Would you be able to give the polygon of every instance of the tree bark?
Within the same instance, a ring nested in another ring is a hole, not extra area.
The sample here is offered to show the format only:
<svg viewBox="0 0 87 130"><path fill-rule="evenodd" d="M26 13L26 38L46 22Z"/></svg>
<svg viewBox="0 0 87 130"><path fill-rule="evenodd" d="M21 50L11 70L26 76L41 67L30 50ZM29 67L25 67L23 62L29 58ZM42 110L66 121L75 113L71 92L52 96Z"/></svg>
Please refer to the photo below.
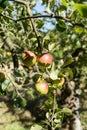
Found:
<svg viewBox="0 0 87 130"><path fill-rule="evenodd" d="M69 83L65 86L64 87L62 90L61 95L61 101L58 102L61 102L60 107L66 107L72 110L72 115L70 116L66 116L65 115L64 120L62 124L62 128L59 130L82 130L82 128L81 124L79 111L80 105L79 95L76 94L76 85L74 81L69 81L71 82L67 82Z"/></svg>

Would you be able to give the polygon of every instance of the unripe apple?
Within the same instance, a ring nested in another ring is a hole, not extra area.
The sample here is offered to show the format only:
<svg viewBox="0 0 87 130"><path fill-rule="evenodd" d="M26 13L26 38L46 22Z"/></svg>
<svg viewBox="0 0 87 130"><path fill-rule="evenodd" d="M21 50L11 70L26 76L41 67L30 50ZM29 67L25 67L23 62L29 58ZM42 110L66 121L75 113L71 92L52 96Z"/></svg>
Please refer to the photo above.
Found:
<svg viewBox="0 0 87 130"><path fill-rule="evenodd" d="M53 59L52 55L50 53L46 53L44 54L38 58L38 61L43 64L48 65L50 65L52 63Z"/></svg>
<svg viewBox="0 0 87 130"><path fill-rule="evenodd" d="M35 54L33 52L29 51L25 51L22 55L24 65L28 67L31 66L32 66L36 63L36 59L37 59Z"/></svg>
<svg viewBox="0 0 87 130"><path fill-rule="evenodd" d="M43 81L42 81L36 84L36 90L42 94L47 94L49 89L48 84L47 82Z"/></svg>

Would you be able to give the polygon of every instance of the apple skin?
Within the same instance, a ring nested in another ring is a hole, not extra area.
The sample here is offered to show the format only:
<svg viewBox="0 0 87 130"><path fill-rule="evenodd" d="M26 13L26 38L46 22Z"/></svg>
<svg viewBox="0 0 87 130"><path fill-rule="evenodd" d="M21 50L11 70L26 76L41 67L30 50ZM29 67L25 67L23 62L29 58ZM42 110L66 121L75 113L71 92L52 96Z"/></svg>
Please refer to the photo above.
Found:
<svg viewBox="0 0 87 130"><path fill-rule="evenodd" d="M52 63L53 59L52 55L50 53L46 53L44 54L38 58L38 61L43 64L48 65L50 65Z"/></svg>
<svg viewBox="0 0 87 130"><path fill-rule="evenodd" d="M40 82L36 84L36 89L39 93L43 94L47 94L49 89L48 84L47 82L43 81L44 82Z"/></svg>
<svg viewBox="0 0 87 130"><path fill-rule="evenodd" d="M37 58L35 54L33 52L29 51L25 51L22 55L23 62L25 66L29 67L34 65L36 62Z"/></svg>

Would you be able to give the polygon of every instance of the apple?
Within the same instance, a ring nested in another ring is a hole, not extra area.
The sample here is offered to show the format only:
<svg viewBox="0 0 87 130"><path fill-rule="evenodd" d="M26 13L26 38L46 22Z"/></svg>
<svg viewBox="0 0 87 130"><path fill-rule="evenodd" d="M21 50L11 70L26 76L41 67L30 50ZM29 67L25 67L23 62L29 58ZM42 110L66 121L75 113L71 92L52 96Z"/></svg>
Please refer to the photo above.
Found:
<svg viewBox="0 0 87 130"><path fill-rule="evenodd" d="M43 94L47 94L49 89L48 84L47 82L43 81L40 82L36 84L36 89L39 93Z"/></svg>
<svg viewBox="0 0 87 130"><path fill-rule="evenodd" d="M25 66L30 67L28 66L33 66L36 62L37 59L35 54L33 52L29 51L26 50L22 55L23 62Z"/></svg>
<svg viewBox="0 0 87 130"><path fill-rule="evenodd" d="M52 63L53 59L52 55L50 53L46 53L42 55L38 58L38 60L39 62L46 65L50 65Z"/></svg>

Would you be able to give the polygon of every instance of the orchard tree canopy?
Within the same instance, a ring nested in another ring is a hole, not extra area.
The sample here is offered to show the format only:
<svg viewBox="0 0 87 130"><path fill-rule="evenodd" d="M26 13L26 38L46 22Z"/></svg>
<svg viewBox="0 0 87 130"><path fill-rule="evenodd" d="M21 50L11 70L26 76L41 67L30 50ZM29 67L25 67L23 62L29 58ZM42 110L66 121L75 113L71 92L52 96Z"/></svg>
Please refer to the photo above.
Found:
<svg viewBox="0 0 87 130"><path fill-rule="evenodd" d="M30 112L31 117L28 117L28 120L24 121L21 119L22 113L18 119L23 122L24 130L26 130L26 126L31 130L64 130L65 127L68 130L82 130L82 129L79 117L79 112L80 108L83 108L79 105L80 101L82 104L84 99L87 92L87 56L87 4L86 0L0 0L0 98L5 97L10 111L10 105L15 114L18 109L21 114L21 110Z"/></svg>

